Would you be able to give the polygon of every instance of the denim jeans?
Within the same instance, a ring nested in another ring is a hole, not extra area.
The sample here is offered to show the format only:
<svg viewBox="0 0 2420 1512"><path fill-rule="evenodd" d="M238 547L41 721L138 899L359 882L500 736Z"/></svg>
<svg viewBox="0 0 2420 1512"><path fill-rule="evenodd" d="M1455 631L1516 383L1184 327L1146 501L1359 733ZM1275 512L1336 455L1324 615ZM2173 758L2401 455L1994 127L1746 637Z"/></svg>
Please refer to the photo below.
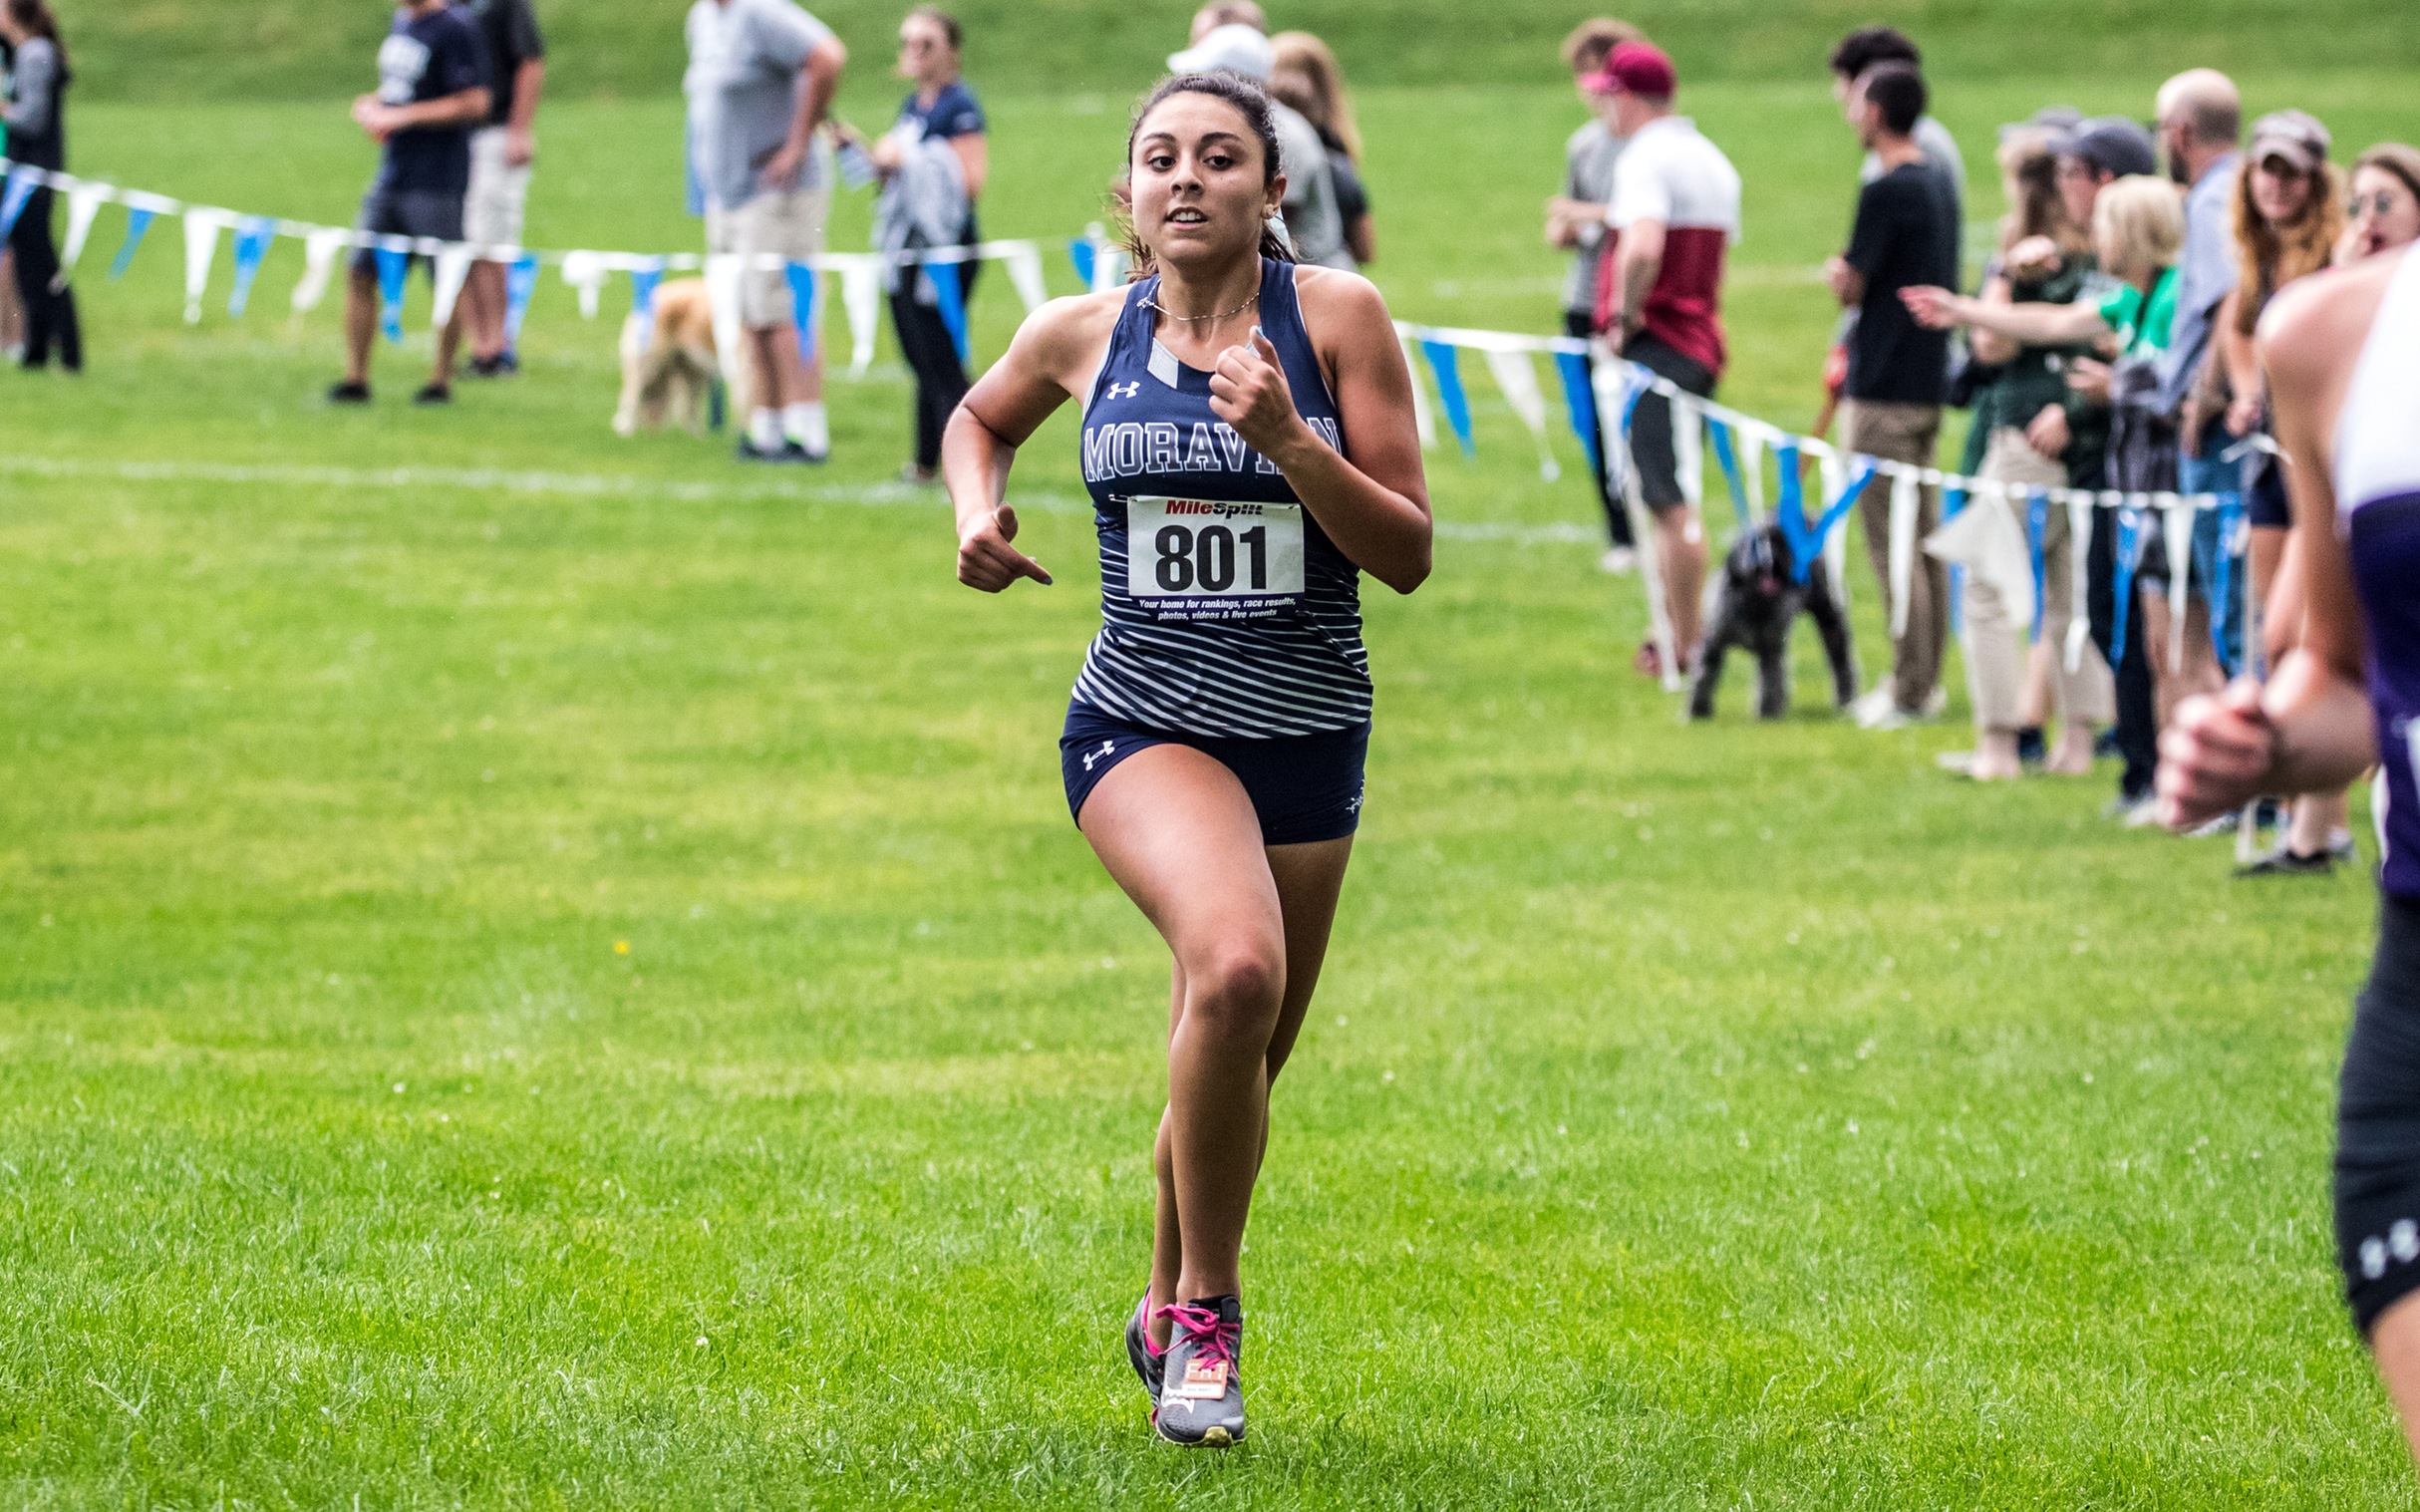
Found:
<svg viewBox="0 0 2420 1512"><path fill-rule="evenodd" d="M2241 667L2244 624L2243 598L2249 575L2244 531L2237 529L2235 539L2221 542L2219 513L2203 510L2196 515L2192 544L2192 593L2209 604L2214 647L2226 672L2233 677ZM2209 426L2201 454L2185 454L2180 460L2179 491L2186 494L2243 492L2242 460L2221 460L2221 454L2237 442L2222 426ZM2228 554L2227 590L2222 603L2212 591L2219 581L2218 570L2222 548Z"/></svg>

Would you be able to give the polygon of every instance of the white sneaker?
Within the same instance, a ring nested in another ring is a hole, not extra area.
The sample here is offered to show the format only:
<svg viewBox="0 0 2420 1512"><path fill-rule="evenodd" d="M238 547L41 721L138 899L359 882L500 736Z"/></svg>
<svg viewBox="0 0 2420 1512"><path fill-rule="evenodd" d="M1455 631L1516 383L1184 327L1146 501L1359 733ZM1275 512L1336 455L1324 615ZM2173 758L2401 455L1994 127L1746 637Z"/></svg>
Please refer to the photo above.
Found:
<svg viewBox="0 0 2420 1512"><path fill-rule="evenodd" d="M1873 728L1876 723L1889 717L1896 712L1890 687L1887 682L1870 690L1847 707L1844 712L1861 728Z"/></svg>
<svg viewBox="0 0 2420 1512"><path fill-rule="evenodd" d="M1925 701L1920 718L1927 720L1938 719L1946 713L1949 705L1949 697L1946 687L1938 684Z"/></svg>
<svg viewBox="0 0 2420 1512"><path fill-rule="evenodd" d="M1632 547L1612 546L1600 558L1600 569L1610 575L1628 575L1637 569L1637 553Z"/></svg>

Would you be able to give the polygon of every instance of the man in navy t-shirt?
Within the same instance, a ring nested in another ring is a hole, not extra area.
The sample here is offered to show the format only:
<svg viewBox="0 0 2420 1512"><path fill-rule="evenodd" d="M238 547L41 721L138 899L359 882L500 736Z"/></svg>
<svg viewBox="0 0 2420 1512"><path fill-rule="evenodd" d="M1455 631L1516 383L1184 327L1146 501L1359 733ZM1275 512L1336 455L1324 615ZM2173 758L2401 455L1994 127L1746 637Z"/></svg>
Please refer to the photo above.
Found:
<svg viewBox="0 0 2420 1512"><path fill-rule="evenodd" d="M379 89L354 101L352 119L383 148L381 165L365 197L356 229L366 235L461 240L463 205L470 172L469 132L486 121L492 97L485 45L475 24L441 0L401 0L393 27L378 53ZM347 376L327 394L331 404L360 404L369 401L368 365L378 306L377 261L372 246L357 246L347 292ZM433 380L415 396L416 404L447 403L460 323L457 311L440 334L438 361Z"/></svg>

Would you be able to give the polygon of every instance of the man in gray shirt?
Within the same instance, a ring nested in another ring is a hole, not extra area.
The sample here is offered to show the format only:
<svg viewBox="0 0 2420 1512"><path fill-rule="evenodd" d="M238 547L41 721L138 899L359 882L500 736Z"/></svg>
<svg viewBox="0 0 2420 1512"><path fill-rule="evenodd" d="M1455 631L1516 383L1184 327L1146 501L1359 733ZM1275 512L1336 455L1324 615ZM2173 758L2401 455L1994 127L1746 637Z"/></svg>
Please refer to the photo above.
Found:
<svg viewBox="0 0 2420 1512"><path fill-rule="evenodd" d="M2234 491L2241 487L2241 464L2222 461L2221 454L2235 440L2188 399L2212 354L2213 332L2220 306L2238 282L2233 215L2242 110L2237 88L2223 73L2201 68L2172 77L2157 96L2157 130L2173 177L2189 186L2185 206L2186 231L2177 273L2177 305L2169 345L2158 363L2157 409L2180 420L2179 488L2188 493ZM2222 603L2205 591L2215 581L2221 543L2216 512L2198 512L2193 545L2193 593L2208 602L2216 640L2229 666L2239 665L2240 606L2231 592ZM2232 580L2245 581L2240 565Z"/></svg>
<svg viewBox="0 0 2420 1512"><path fill-rule="evenodd" d="M1626 144L1611 125L1617 93L1596 86L1615 45L1648 40L1636 27L1607 17L1583 21L1565 40L1560 52L1593 119L1573 132L1566 144L1566 170L1561 193L1546 203L1546 236L1549 244L1573 253L1563 293L1565 334L1584 340L1592 335L1600 265L1607 246L1607 211L1612 198L1615 168ZM1609 548L1600 564L1608 571L1625 572L1635 565L1635 538L1601 441L1593 454L1593 468L1608 531Z"/></svg>
<svg viewBox="0 0 2420 1512"><path fill-rule="evenodd" d="M846 61L846 50L828 28L789 0L695 0L687 19L689 65L684 81L693 166L706 200L709 253L748 258L741 280L741 315L755 391L739 454L745 459L822 461L829 449L820 346L810 363L800 357L785 261L812 258L822 251L831 173L817 140Z"/></svg>
<svg viewBox="0 0 2420 1512"><path fill-rule="evenodd" d="M1296 111L1272 99L1271 114L1280 143L1281 168L1288 182L1282 213L1299 262L1356 270L1348 247L1326 147L1316 128ZM1265 86L1274 65L1264 12L1251 0L1225 0L1205 6L1192 19L1191 46L1167 59L1172 74L1231 72Z"/></svg>

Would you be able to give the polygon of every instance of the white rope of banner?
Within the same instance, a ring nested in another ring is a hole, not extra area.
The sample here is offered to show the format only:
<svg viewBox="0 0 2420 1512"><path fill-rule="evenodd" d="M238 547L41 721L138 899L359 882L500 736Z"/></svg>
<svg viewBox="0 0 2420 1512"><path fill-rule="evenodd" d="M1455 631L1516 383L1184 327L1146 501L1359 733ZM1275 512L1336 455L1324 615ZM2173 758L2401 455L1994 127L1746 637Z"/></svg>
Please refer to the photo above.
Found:
<svg viewBox="0 0 2420 1512"><path fill-rule="evenodd" d="M1638 365L1616 361L1635 385L1643 385L1685 412L1727 426L1742 443L1741 462L1756 515L1762 516L1761 451L1785 445L1818 461L1844 454L1822 439L1801 436L1688 392ZM1428 326L1398 321L1395 329L1409 349L1428 341L1480 351L1589 355L1594 349L1590 342L1570 337L1545 337L1462 328ZM2103 509L2130 507L2162 511L2217 509L2222 501L2216 493L2185 494L2170 490L2127 492L2054 486L2038 490L2052 503L2084 503ZM1884 478L1910 477L1915 484L2022 500L2036 489L1884 458L1864 457ZM2249 449L2269 451L2261 437Z"/></svg>

